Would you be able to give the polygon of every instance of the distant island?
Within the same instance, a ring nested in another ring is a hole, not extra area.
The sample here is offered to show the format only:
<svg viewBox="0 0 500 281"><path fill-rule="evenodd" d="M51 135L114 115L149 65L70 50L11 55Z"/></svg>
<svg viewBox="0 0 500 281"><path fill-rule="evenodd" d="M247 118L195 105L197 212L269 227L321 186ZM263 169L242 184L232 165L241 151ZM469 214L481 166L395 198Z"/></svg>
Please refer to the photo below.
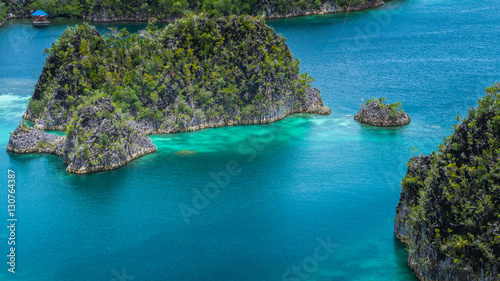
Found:
<svg viewBox="0 0 500 281"><path fill-rule="evenodd" d="M25 17L30 15L30 11L42 9L53 17L62 17L81 18L92 21L99 22L122 21L148 21L154 18L160 21L172 21L181 17L188 13L198 13L203 12L212 17L227 15L262 15L268 18L278 18L316 14L335 13L361 10L383 5L385 1L379 0L313 0L287 1L269 0L265 1L245 0L236 1L220 0L194 0L190 1L172 0L155 1L151 0L132 0L128 1L92 0L88 1L80 0L66 1L44 0L21 0L17 1L10 1L7 5L7 18Z"/></svg>
<svg viewBox="0 0 500 281"><path fill-rule="evenodd" d="M156 146L144 135L189 131L222 126L271 123L294 113L330 114L331 110L323 106L319 91L310 85L313 79L306 74L299 74L299 61L293 57L283 37L278 36L261 18L255 18L250 16L209 18L192 15L181 19L161 29L151 25L140 33L130 34L125 30L114 30L106 37L99 34L94 27L86 24L67 29L48 51L48 58L23 118L34 122L34 129L23 125L12 133L7 149L16 152L45 152L62 154L69 172L84 173L116 168L139 156L156 151ZM42 130L66 130L65 140L55 143ZM38 142L30 141L36 135Z"/></svg>
<svg viewBox="0 0 500 281"><path fill-rule="evenodd" d="M500 262L500 133L500 83L488 88L486 95L475 109L469 110L468 117L455 127L455 132L440 145L439 151L428 156L413 157L408 164L408 171L401 184L402 190L394 224L395 235L408 246L408 263L420 280L482 280L487 281L500 280L499 266Z"/></svg>
<svg viewBox="0 0 500 281"><path fill-rule="evenodd" d="M3 26L7 16L7 8L6 3L1 2L0 5L0 27L2 27Z"/></svg>
<svg viewBox="0 0 500 281"><path fill-rule="evenodd" d="M411 120L407 113L405 113L401 106L401 103L397 102L389 104L383 103L387 98L374 98L366 100L365 105L354 117L354 119L360 122L368 124L375 126L381 126L385 127L394 126L400 126L409 124Z"/></svg>

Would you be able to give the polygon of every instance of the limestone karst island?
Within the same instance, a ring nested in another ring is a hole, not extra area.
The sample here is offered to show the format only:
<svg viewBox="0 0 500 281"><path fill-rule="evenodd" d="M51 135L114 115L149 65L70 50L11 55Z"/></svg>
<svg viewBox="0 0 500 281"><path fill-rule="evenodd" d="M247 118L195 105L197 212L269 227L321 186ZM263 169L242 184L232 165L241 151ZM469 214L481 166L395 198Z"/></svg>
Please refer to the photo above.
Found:
<svg viewBox="0 0 500 281"><path fill-rule="evenodd" d="M99 280L202 281L295 281L320 280L372 281L500 281L500 46L499 41L500 1L365 0L0 0L0 147L0 168L4 176L0 205L4 218L0 280L75 281Z"/></svg>
<svg viewBox="0 0 500 281"><path fill-rule="evenodd" d="M84 173L117 168L139 156L156 151L156 146L144 135L154 133L170 133L241 124L263 124L279 120L293 113L312 113L328 115L332 111L324 106L319 91L311 86L312 78L299 72L299 63L291 54L283 38L279 36L261 20L249 16L212 18L190 16L161 29L149 27L143 32L131 35L125 30L113 32L109 37L101 36L95 28L86 24L66 30L49 51L47 60L27 109L23 117L34 123L34 129L66 130L65 141L47 136L44 132L20 126L11 136L7 149L16 152L51 152L63 155L64 162L68 164L67 172ZM58 145L62 147L55 149L47 149ZM42 139L37 142L33 141L34 137Z"/></svg>

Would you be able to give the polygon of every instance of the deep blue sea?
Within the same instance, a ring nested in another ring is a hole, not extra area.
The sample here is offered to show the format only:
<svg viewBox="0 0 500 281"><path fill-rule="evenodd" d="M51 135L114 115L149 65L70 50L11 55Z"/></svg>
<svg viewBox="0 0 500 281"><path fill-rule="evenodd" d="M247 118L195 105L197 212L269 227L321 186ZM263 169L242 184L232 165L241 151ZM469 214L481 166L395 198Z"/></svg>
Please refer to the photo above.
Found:
<svg viewBox="0 0 500 281"><path fill-rule="evenodd" d="M9 20L0 31L0 184L0 280L229 280L257 281L288 280L352 280L369 281L416 280L406 262L407 252L393 235L393 221L400 192L399 183L406 171L406 163L412 155L434 151L444 137L450 135L457 115L464 115L484 93L484 88L500 80L500 2L496 0L396 0L376 9L350 14L313 16L267 21L275 30L287 38L290 49L301 62L301 70L315 78L314 85L321 90L324 103L334 111L330 116L295 115L273 124L210 129L189 133L150 136L159 152L142 157L115 171L83 175L67 174L61 157L50 155L17 155L5 152L10 133L18 125L45 61L43 53L67 26L81 22L56 18L48 28L33 28L28 20ZM375 128L358 123L352 119L365 98L387 97L389 102L400 101L412 120L409 126L397 128ZM7 168L16 172L16 275L8 273ZM144 23L97 24L102 34L112 25L135 32L145 27ZM174 154L181 150L195 150L198 154L187 156ZM217 182L225 187L217 193L209 191ZM206 187L210 198L200 196Z"/></svg>

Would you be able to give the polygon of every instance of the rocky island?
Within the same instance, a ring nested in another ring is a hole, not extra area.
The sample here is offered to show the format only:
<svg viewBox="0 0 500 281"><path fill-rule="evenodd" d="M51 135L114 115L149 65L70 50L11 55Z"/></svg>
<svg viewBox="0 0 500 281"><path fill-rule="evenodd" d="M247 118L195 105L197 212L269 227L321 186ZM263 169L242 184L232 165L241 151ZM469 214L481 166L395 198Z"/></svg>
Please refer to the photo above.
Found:
<svg viewBox="0 0 500 281"><path fill-rule="evenodd" d="M34 150L16 139L31 139L34 129L37 134L44 129L67 130L62 153L68 172L85 173L116 168L139 156L156 151L156 147L145 135L155 133L170 133L233 125L270 123L295 113L331 114L331 110L324 106L318 89L311 87L312 78L299 72L299 61L294 59L283 37L279 36L259 18L248 16L235 16L212 18L191 15L161 29L151 25L140 33L130 34L125 30L113 30L109 36L101 36L92 26L85 24L66 30L48 52L47 60L23 119L33 121L35 129L21 126L11 136L8 149L15 152L55 152L51 150Z"/></svg>
<svg viewBox="0 0 500 281"><path fill-rule="evenodd" d="M400 111L401 107L401 103L395 102L397 103L388 104L384 103L385 98L380 98L378 99L374 98L365 102L365 107L360 110L354 117L354 119L360 122L376 126L381 126L385 127L392 126L400 126L409 124L411 120L407 113L402 110Z"/></svg>
<svg viewBox="0 0 500 281"><path fill-rule="evenodd" d="M440 145L439 151L428 156L413 157L408 164L408 171L401 184L402 190L394 224L395 235L408 246L408 263L420 280L482 280L487 281L500 280L500 129L500 83L487 89L487 95L481 100L476 108L469 111L468 117L455 127L455 132Z"/></svg>
<svg viewBox="0 0 500 281"><path fill-rule="evenodd" d="M18 0L20 1L10 1L7 6L7 18L13 18L29 16L29 10L43 9L52 16L59 17L84 18L82 19L98 22L127 21L148 21L154 18L163 22L169 22L181 17L188 11L192 13L204 13L214 17L233 14L263 15L267 18L280 18L316 14L337 13L362 10L382 5L390 0L312 0L290 1L267 0L263 1L245 0L238 1L216 0L193 0L189 1L171 0L158 1L150 0L109 1L111 0L67 1Z"/></svg>

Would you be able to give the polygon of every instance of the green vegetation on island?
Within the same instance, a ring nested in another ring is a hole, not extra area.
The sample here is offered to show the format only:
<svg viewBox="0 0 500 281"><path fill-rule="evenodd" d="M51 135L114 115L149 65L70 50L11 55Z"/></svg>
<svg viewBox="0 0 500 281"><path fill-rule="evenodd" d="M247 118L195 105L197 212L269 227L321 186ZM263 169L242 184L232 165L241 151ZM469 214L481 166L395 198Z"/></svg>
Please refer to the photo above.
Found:
<svg viewBox="0 0 500 281"><path fill-rule="evenodd" d="M365 100L365 105L354 117L354 119L360 122L365 123L372 125L379 126L396 126L407 125L411 120L408 115L402 108L402 104L400 102L396 102L389 104L384 103L386 99L385 97L383 98L374 98Z"/></svg>
<svg viewBox="0 0 500 281"><path fill-rule="evenodd" d="M7 8L6 4L2 2L0 2L0 27L3 26L4 21L6 20L6 16Z"/></svg>
<svg viewBox="0 0 500 281"><path fill-rule="evenodd" d="M68 164L67 171L75 173L86 173L96 171L109 170L117 168L142 155L154 152L158 149L143 133L132 120L127 120L122 114L118 113L108 97L103 97L92 104L80 107L77 113L74 114L71 128L68 132L64 150L63 158L64 162Z"/></svg>
<svg viewBox="0 0 500 281"><path fill-rule="evenodd" d="M100 36L94 28L86 24L66 30L48 52L47 61L27 110L26 117L45 128L63 129L79 106L92 103L105 96L109 96L117 110L153 130L178 130L200 125L204 119L209 123L250 123L255 120L262 121L280 116L292 111L321 108L319 93L314 94L310 84L313 79L306 74L299 74L299 61L293 58L283 38L279 36L261 20L247 16L232 16L213 19L194 16L181 19L161 30L151 25L143 32L131 35L125 30L113 30L109 37Z"/></svg>
<svg viewBox="0 0 500 281"><path fill-rule="evenodd" d="M389 117L397 117L398 113L398 111L405 112L402 108L402 103L398 102L387 104L384 103L387 98L383 97L384 98L377 98L367 99L365 102L365 106L369 106L368 105L373 102L378 101L378 104L379 108L383 110L387 108Z"/></svg>
<svg viewBox="0 0 500 281"><path fill-rule="evenodd" d="M267 17L298 15L304 13L327 12L343 12L349 7L353 9L360 9L366 7L370 7L384 3L378 0L308 0L292 1L270 0L266 1L250 0L162 0L158 1L148 0L132 0L128 1L118 0L64 0L60 1L52 0L21 0L9 2L8 6L11 13L18 16L29 15L30 10L42 9L52 16L75 17L82 17L97 21L130 20L147 20L154 18L161 20L171 20L181 17L186 13L197 13L204 12L211 16L233 15L251 15L255 16L263 14Z"/></svg>
<svg viewBox="0 0 500 281"><path fill-rule="evenodd" d="M142 33L130 34L125 30L114 30L107 36L101 36L92 26L85 24L67 29L47 52L47 60L25 114L24 118L33 121L36 127L43 129L66 130L70 145L66 145L65 158L66 163L77 162L84 166L70 165L71 169L80 172L108 169L109 158L100 159L97 154L106 155L105 150L112 150L115 145L126 155L139 154L140 146L126 145L131 135L190 131L211 127L245 124L259 124L273 122L294 113L330 114L331 110L323 106L319 91L309 84L314 80L306 74L299 74L299 61L294 59L283 38L278 35L260 19L249 16L210 18L193 15L181 19L161 29L150 24ZM93 119L82 123L82 111L92 112ZM111 135L99 124L113 124L115 129ZM143 138L137 138L137 143L144 143ZM130 147L138 147L133 153ZM88 160L80 161L81 156Z"/></svg>
<svg viewBox="0 0 500 281"><path fill-rule="evenodd" d="M421 280L500 280L499 268L500 262L500 117L500 83L488 88L485 97L480 101L478 106L469 110L468 117L455 127L455 132L441 144L438 151L428 156L413 157L408 164L408 171L401 184L402 192L395 219L395 233L408 246L409 254L408 262Z"/></svg>

